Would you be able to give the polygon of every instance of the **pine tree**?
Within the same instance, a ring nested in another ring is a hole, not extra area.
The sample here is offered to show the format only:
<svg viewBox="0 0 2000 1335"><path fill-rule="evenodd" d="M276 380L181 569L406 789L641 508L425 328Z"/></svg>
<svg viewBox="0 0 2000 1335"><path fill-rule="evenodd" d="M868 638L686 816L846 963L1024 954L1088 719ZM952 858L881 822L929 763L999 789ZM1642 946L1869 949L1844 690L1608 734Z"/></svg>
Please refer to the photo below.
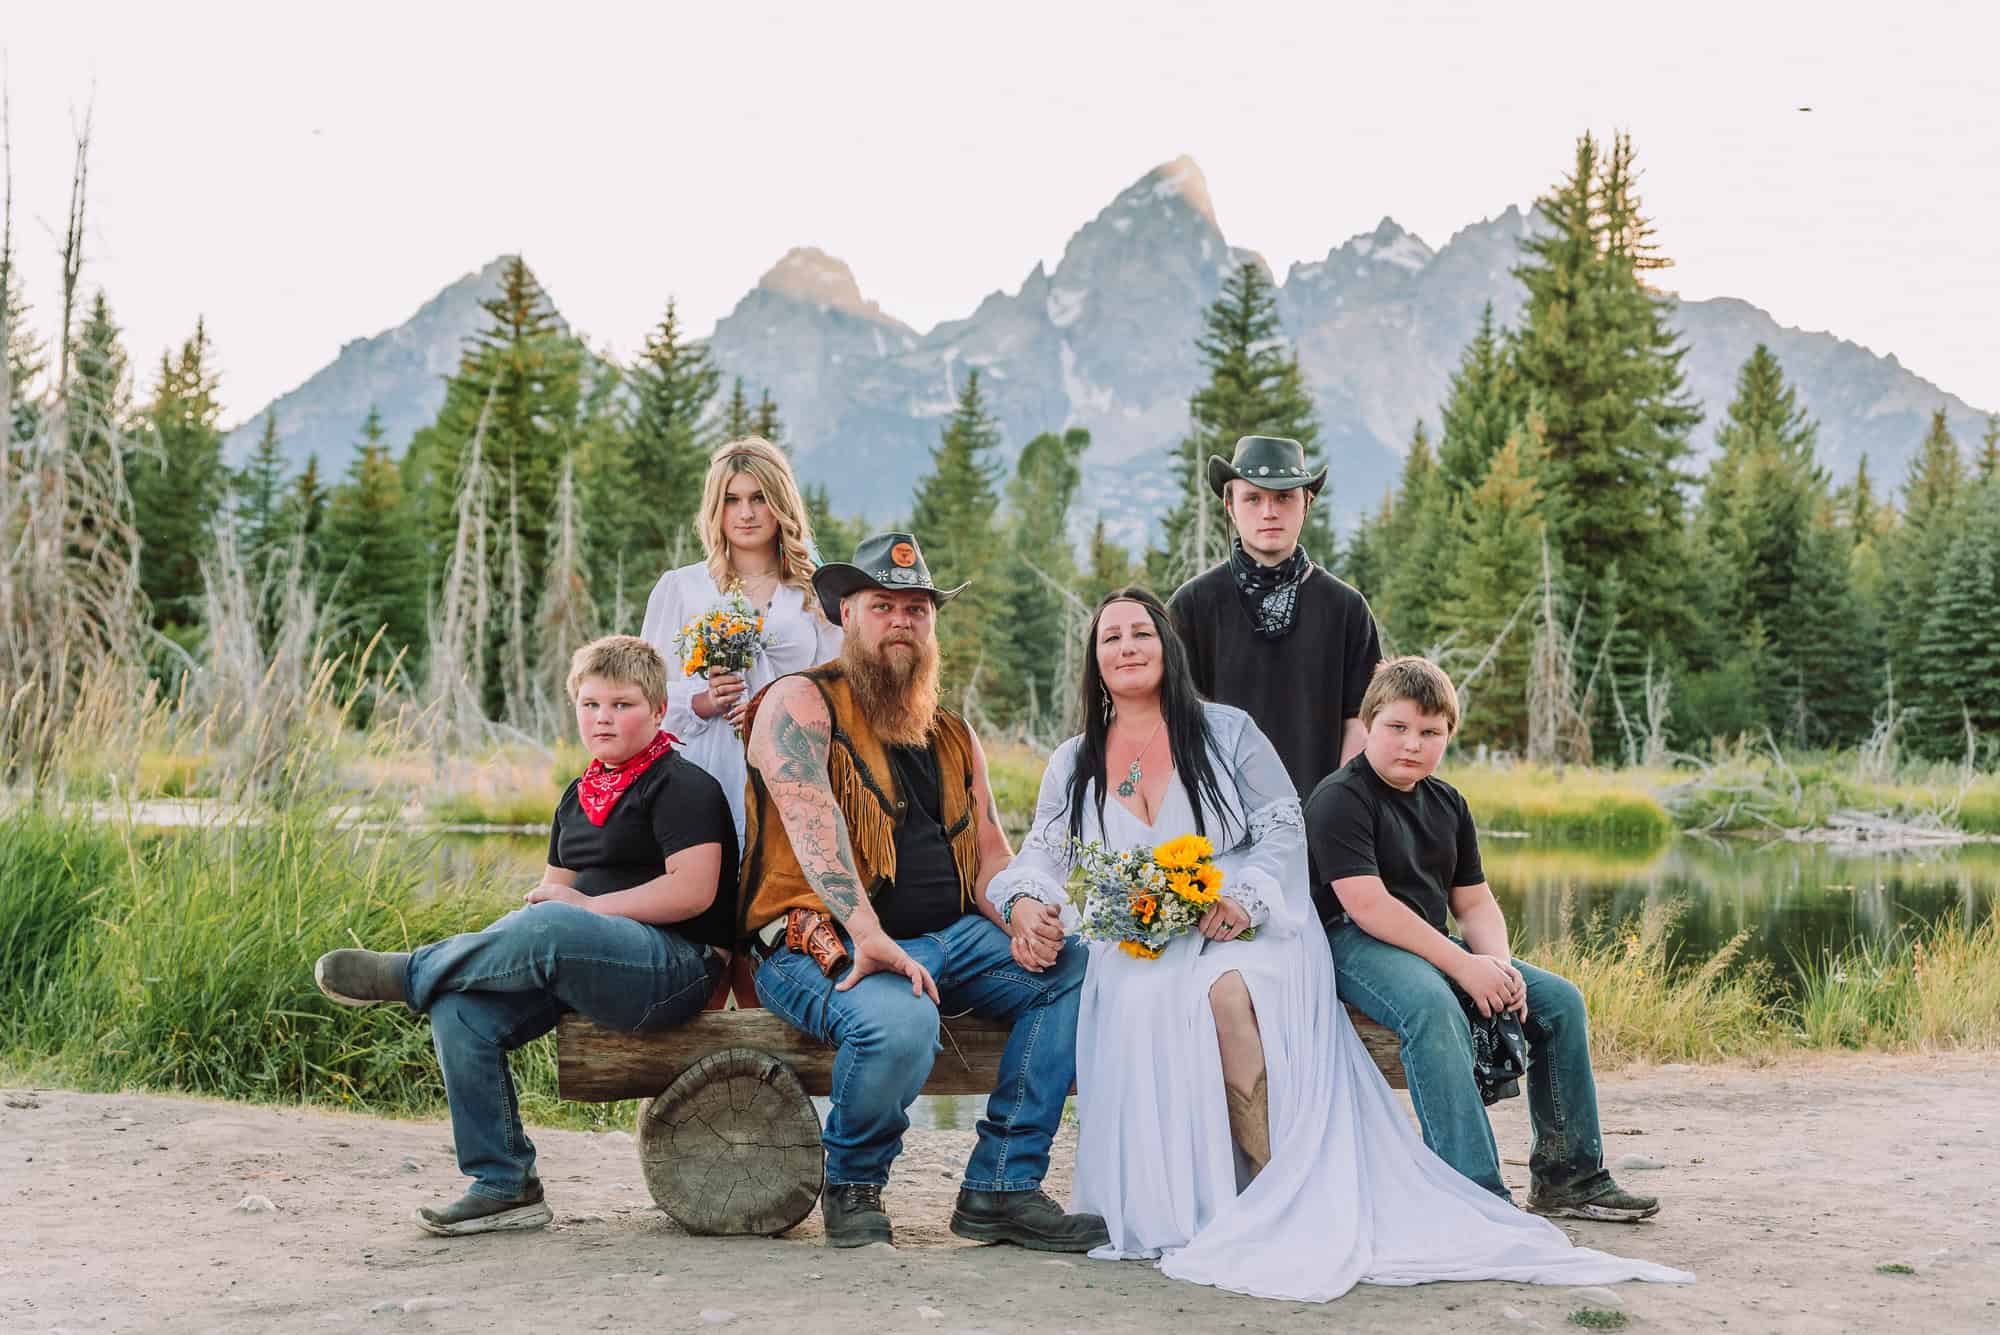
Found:
<svg viewBox="0 0 2000 1335"><path fill-rule="evenodd" d="M398 652L406 652L405 672L415 672L425 639L425 575L421 533L413 522L397 463L390 454L377 412L372 406L363 425L359 450L342 485L335 489L326 508L322 563L331 602L340 610L342 623L348 628L348 667L351 671L360 652L380 629L383 640L369 666L380 671Z"/></svg>
<svg viewBox="0 0 2000 1335"><path fill-rule="evenodd" d="M281 530L283 544L288 548L296 544L306 568L316 572L324 567L325 524L329 505L329 494L321 480L316 453L309 455L287 490L281 510Z"/></svg>
<svg viewBox="0 0 2000 1335"><path fill-rule="evenodd" d="M1640 209L1631 141L1621 133L1606 154L1589 134L1578 140L1572 171L1537 203L1547 229L1522 241L1527 260L1515 270L1528 295L1512 358L1541 448L1540 481L1547 495L1546 522L1574 588L1591 612L1580 656L1588 663L1603 657L1621 694L1636 708L1642 663L1649 649L1667 650L1686 635L1687 577L1680 467L1701 412L1685 398L1681 346L1668 321L1672 302L1648 285L1648 276L1664 266Z"/></svg>
<svg viewBox="0 0 2000 1335"><path fill-rule="evenodd" d="M1222 291L1204 317L1204 332L1196 343L1209 380L1190 400L1191 429L1173 452L1182 496L1164 523L1164 548L1153 561L1156 582L1167 588L1214 565L1229 552L1233 534L1229 518L1207 484L1207 459L1212 455L1230 458L1237 438L1257 434L1294 438L1303 444L1310 470L1324 462L1315 405L1305 386L1295 353L1283 337L1271 282L1260 263L1238 263L1225 278ZM1328 485L1311 509L1300 542L1314 559L1326 562L1332 555Z"/></svg>
<svg viewBox="0 0 2000 1335"><path fill-rule="evenodd" d="M1078 596L1087 606L1093 607L1111 591L1129 586L1139 581L1143 573L1129 550L1112 540L1101 513L1095 519L1087 552L1088 564L1079 581Z"/></svg>
<svg viewBox="0 0 2000 1335"><path fill-rule="evenodd" d="M2000 413L1989 414L1982 438L1982 447L1977 461L1976 472L1980 480L1989 482L2000 476Z"/></svg>
<svg viewBox="0 0 2000 1335"><path fill-rule="evenodd" d="M1959 510L1968 487L1967 471L1957 443L1950 431L1944 409L1934 411L1927 433L1912 461L1904 486L1901 520L1883 543L1883 631L1898 680L1913 681L1917 666L1917 647L1936 589L1940 571L1959 526Z"/></svg>
<svg viewBox="0 0 2000 1335"><path fill-rule="evenodd" d="M1024 447L1006 489L1008 512L1006 553L1002 566L1002 582L1013 594L1001 603L1004 635L1011 647L1011 697L1019 695L1023 704L1031 692L1037 713L1044 716L1073 683L1061 677L1069 625L1063 593L1077 583L1076 559L1068 531L1071 508L1082 479L1080 462L1091 441L1087 429L1071 428L1061 433L1040 433Z"/></svg>
<svg viewBox="0 0 2000 1335"><path fill-rule="evenodd" d="M1941 758L1963 754L1966 724L1986 743L2000 738L2000 483L1985 481L1976 485L1963 503L1960 521L1948 544L1934 586L1934 597L1924 615L1912 674L1920 702L1919 748Z"/></svg>
<svg viewBox="0 0 2000 1335"><path fill-rule="evenodd" d="M153 401L147 410L143 448L126 463L134 505L134 521L140 544L140 584L153 610L154 626L192 628L199 616L203 586L200 566L210 548L214 518L225 497L227 474L222 461L218 386L204 324L198 320L194 334L183 343L177 355L162 355Z"/></svg>
<svg viewBox="0 0 2000 1335"><path fill-rule="evenodd" d="M845 561L867 534L865 522L859 518L844 518L833 513L828 488L822 483L806 483L802 485L802 496L812 528L814 543L821 561Z"/></svg>
<svg viewBox="0 0 2000 1335"><path fill-rule="evenodd" d="M1452 567L1451 543L1455 535L1450 519L1452 496L1440 470L1422 421L1415 425L1397 494L1377 537L1386 566L1375 614L1394 652L1428 652L1438 644L1441 629L1438 616L1444 596L1443 581Z"/></svg>
<svg viewBox="0 0 2000 1335"><path fill-rule="evenodd" d="M721 380L706 346L688 339L680 324L675 303L670 299L661 322L650 332L628 375L636 404L626 453L645 502L627 521L636 528L617 528L629 553L641 565L666 569L681 534L690 531L699 507L701 489L716 432L705 422ZM610 508L619 498L593 493L593 516L603 522L620 522L619 512Z"/></svg>
<svg viewBox="0 0 2000 1335"><path fill-rule="evenodd" d="M1454 497L1479 486L1490 460L1502 449L1524 413L1506 334L1495 327L1492 302L1484 306L1479 331L1463 352L1442 409L1442 433L1439 449L1440 478Z"/></svg>
<svg viewBox="0 0 2000 1335"><path fill-rule="evenodd" d="M119 328L111 314L104 292L99 288L74 340L71 382L68 393L71 441L87 460L108 460L125 452L127 431L132 427L132 388L128 363Z"/></svg>
<svg viewBox="0 0 2000 1335"><path fill-rule="evenodd" d="M784 429L777 404L767 388L761 394L751 420L750 433L760 437L775 445L784 446Z"/></svg>
<svg viewBox="0 0 2000 1335"><path fill-rule="evenodd" d="M244 467L232 477L239 549L253 578L264 572L273 553L283 548L284 459L280 450L274 413L267 411L262 432ZM379 418L372 406L363 432L379 440L381 432Z"/></svg>
<svg viewBox="0 0 2000 1335"><path fill-rule="evenodd" d="M1486 462L1479 485L1455 501L1451 518L1455 539L1443 589L1450 628L1461 632L1467 709L1461 731L1464 744L1488 743L1519 752L1528 744L1528 691L1534 632L1533 601L1538 590L1545 526L1540 512L1544 499L1533 475L1532 447L1525 433L1518 431Z"/></svg>
<svg viewBox="0 0 2000 1335"><path fill-rule="evenodd" d="M1009 590L1000 584L996 527L999 467L994 459L1001 433L986 406L977 369L971 371L937 447L931 449L932 470L916 482L911 523L934 579L945 586L971 581L974 586L940 615L939 634L946 682L950 688L967 690L985 698L1007 689L1007 651L998 634Z"/></svg>
<svg viewBox="0 0 2000 1335"><path fill-rule="evenodd" d="M481 302L488 323L467 342L458 373L449 380L439 417L413 439L410 471L425 494L432 550L447 551L457 535L459 486L472 436L484 417L483 464L492 478L509 480L511 527L503 540L488 545L488 586L513 588L505 568L512 562L540 564L546 556L560 470L580 444L586 398L585 348L563 328L542 287L520 256L510 256L503 270L499 295ZM539 646L515 640L531 634L534 608L517 606L521 598L503 598L487 609L494 620L484 638L484 705L489 717L500 718L510 699L518 712L532 706L523 694Z"/></svg>
<svg viewBox="0 0 2000 1335"><path fill-rule="evenodd" d="M11 258L11 218L6 236L0 239L0 354L4 354L7 394L12 429L1 446L19 446L34 438L40 427L43 412L37 384L47 370L46 346L33 333L27 318L30 308L22 291L20 275Z"/></svg>
<svg viewBox="0 0 2000 1335"><path fill-rule="evenodd" d="M1362 593L1373 604L1386 596L1386 586L1393 565L1386 536L1393 522L1396 505L1395 491L1387 490L1377 508L1361 516L1342 551L1336 573Z"/></svg>
<svg viewBox="0 0 2000 1335"><path fill-rule="evenodd" d="M754 416L752 407L747 399L743 377L739 376L733 378L731 394L724 409L722 424L722 435L725 440L737 440L754 433Z"/></svg>

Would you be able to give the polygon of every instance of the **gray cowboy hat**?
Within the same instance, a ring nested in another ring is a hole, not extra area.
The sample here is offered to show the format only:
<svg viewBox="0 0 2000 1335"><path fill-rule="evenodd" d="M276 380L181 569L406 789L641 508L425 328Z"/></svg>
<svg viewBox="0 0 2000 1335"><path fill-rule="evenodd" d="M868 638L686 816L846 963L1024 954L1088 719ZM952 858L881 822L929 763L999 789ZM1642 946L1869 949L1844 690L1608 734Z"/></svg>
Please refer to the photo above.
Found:
<svg viewBox="0 0 2000 1335"><path fill-rule="evenodd" d="M1304 449L1299 441L1288 438L1254 435L1239 437L1235 445L1232 459L1226 461L1220 456L1211 454L1207 466L1207 477L1212 490L1219 496L1225 496L1228 481L1242 480L1267 490L1282 490L1303 487L1316 497L1326 482L1328 470L1324 465L1315 473L1309 471Z"/></svg>
<svg viewBox="0 0 2000 1335"><path fill-rule="evenodd" d="M820 566L811 579L828 620L835 625L841 624L841 599L865 588L927 592L938 606L949 601L969 587L969 583L946 589L935 586L914 535L906 532L887 532L864 539L856 548L852 563L832 562Z"/></svg>

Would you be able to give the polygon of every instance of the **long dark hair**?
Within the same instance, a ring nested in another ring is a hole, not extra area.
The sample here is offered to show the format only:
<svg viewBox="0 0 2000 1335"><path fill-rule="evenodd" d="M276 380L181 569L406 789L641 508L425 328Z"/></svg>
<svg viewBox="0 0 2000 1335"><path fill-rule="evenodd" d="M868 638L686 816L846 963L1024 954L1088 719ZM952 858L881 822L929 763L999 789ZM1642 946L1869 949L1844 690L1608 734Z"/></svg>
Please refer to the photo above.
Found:
<svg viewBox="0 0 2000 1335"><path fill-rule="evenodd" d="M1156 596L1144 588L1133 586L1111 591L1099 603L1090 623L1080 686L1084 728L1069 785L1069 829L1072 839L1082 839L1085 796L1095 782L1095 807L1101 829L1107 787L1104 776L1109 725L1106 694L1096 652L1096 640L1103 611L1112 603L1124 601L1140 604L1150 616L1162 649L1161 704L1173 762L1190 798L1197 833L1205 834L1203 808L1211 803L1216 811L1227 811L1210 758L1211 732L1201 697L1193 681L1187 653L1168 612Z"/></svg>

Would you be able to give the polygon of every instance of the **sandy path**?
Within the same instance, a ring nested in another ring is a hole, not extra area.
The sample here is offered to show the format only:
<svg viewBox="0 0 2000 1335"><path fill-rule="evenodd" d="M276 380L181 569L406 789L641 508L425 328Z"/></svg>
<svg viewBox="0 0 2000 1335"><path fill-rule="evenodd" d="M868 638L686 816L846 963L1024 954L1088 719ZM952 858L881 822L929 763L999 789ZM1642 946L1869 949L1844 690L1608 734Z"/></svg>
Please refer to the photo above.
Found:
<svg viewBox="0 0 2000 1335"><path fill-rule="evenodd" d="M0 1331L200 1330L245 1332L642 1330L1014 1331L1435 1331L1565 1328L1570 1311L1603 1301L1569 1289L1486 1283L1356 1291L1324 1307L1254 1300L1169 1281L1143 1264L1107 1264L957 1244L942 1228L970 1132L914 1132L888 1195L902 1247L838 1253L820 1247L816 1221L783 1240L687 1239L645 1197L628 1135L545 1131L536 1136L557 1225L539 1235L433 1240L406 1222L413 1206L458 1191L445 1126L149 1096L103 1096L13 1089L0 1094ZM1626 1284L1614 1291L1636 1328L1787 1332L2000 1329L2000 1074L1988 1056L1808 1060L1764 1070L1663 1068L1605 1078L1601 1088L1607 1124L1612 1158L1643 1153L1667 1167L1624 1176L1669 1201L1659 1221L1639 1227L1575 1224L1578 1241L1689 1267L1701 1277L1691 1288ZM1526 1157L1526 1113L1513 1101L1496 1119L1507 1157ZM248 1194L269 1197L276 1213L236 1213ZM1891 1261L1915 1266L1911 1277L1876 1273Z"/></svg>

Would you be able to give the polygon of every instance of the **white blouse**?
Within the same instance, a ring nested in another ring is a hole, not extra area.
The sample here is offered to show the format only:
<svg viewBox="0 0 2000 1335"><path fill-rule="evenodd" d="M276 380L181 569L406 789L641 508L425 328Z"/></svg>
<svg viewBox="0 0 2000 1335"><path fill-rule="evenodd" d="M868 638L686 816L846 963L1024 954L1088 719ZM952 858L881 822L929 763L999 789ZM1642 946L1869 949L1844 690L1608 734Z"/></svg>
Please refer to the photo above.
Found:
<svg viewBox="0 0 2000 1335"><path fill-rule="evenodd" d="M684 675L674 641L679 631L698 616L723 602L725 595L716 587L704 561L665 572L650 595L640 633L668 662L668 704L664 727L680 740L682 752L717 780L730 804L741 854L747 769L743 744L722 714L706 720L695 714L692 700L707 687L705 677ZM838 657L843 633L822 616L815 597L789 585L779 585L764 616L765 647L744 677L748 696L780 677Z"/></svg>

